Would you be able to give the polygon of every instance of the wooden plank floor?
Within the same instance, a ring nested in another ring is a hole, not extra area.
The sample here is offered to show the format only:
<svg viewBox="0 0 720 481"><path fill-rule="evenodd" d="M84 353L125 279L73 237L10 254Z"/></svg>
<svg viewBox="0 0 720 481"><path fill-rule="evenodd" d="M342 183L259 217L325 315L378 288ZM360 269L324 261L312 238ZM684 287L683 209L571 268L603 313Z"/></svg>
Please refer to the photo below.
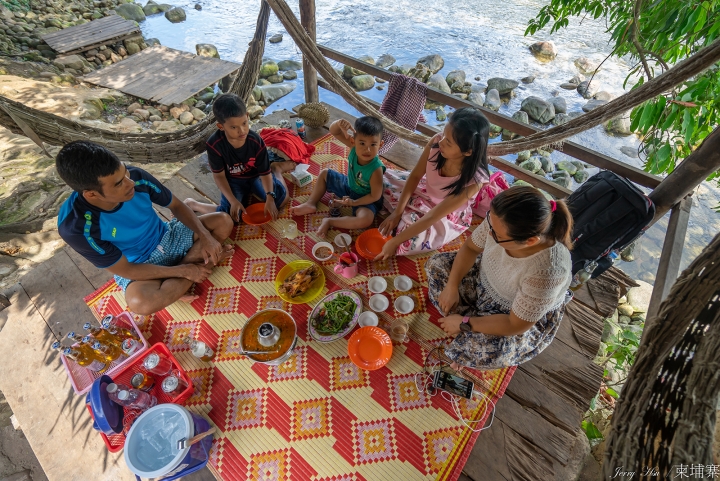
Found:
<svg viewBox="0 0 720 481"><path fill-rule="evenodd" d="M129 57L122 61L82 77L82 81L109 88L116 89L133 96L167 105L180 103L239 68L239 64L218 59L204 57L158 45L156 45Z"/></svg>
<svg viewBox="0 0 720 481"><path fill-rule="evenodd" d="M125 19L117 15L111 15L84 24L66 28L59 31L43 35L42 39L55 51L62 54L68 54L86 51L114 40L119 40L140 32L139 28L135 22Z"/></svg>

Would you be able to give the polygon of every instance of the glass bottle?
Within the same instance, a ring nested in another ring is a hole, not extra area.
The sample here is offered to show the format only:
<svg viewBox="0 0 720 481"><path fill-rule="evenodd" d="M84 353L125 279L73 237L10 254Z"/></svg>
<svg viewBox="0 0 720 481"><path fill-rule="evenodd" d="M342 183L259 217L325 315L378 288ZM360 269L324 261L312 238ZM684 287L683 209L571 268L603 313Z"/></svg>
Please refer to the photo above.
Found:
<svg viewBox="0 0 720 481"><path fill-rule="evenodd" d="M115 361L122 362L126 357L122 349L114 345L110 344L104 344L96 340L91 346L93 350L101 356L103 356L108 363Z"/></svg>
<svg viewBox="0 0 720 481"><path fill-rule="evenodd" d="M70 331L67 336L67 339L74 341L72 348L79 350L83 352L88 356L92 356L94 352L85 338L80 336L76 335L74 331Z"/></svg>
<svg viewBox="0 0 720 481"><path fill-rule="evenodd" d="M184 339L184 343L189 345L193 355L198 358L205 362L209 362L213 360L215 354L213 350L208 346L204 342L188 337Z"/></svg>
<svg viewBox="0 0 720 481"><path fill-rule="evenodd" d="M127 329L116 324L113 324L111 319L105 319L102 324L102 327L108 332L116 338L121 340L121 342L127 339L132 339L138 342L139 338L131 329Z"/></svg>
<svg viewBox="0 0 720 481"><path fill-rule="evenodd" d="M79 350L68 347L64 349L63 353L66 357L71 359L76 362L79 366L87 368L94 372L101 373L105 372L109 365L110 364L101 360L96 356L88 356Z"/></svg>
<svg viewBox="0 0 720 481"><path fill-rule="evenodd" d="M109 332L101 327L93 327L89 322L84 324L83 328L93 337L97 340L103 343L107 344L111 344L120 347L122 342L122 340L113 335Z"/></svg>
<svg viewBox="0 0 720 481"><path fill-rule="evenodd" d="M592 274L598 265L596 261L591 261L584 269L580 270L574 275L570 285L570 289L574 291L580 288L585 282L591 278Z"/></svg>

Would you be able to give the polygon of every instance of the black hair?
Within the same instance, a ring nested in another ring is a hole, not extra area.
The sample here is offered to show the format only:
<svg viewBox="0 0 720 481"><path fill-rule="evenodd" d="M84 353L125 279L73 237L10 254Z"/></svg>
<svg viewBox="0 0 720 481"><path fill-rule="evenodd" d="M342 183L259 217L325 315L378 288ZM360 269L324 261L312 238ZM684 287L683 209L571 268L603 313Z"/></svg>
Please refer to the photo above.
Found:
<svg viewBox="0 0 720 481"><path fill-rule="evenodd" d="M492 213L503 221L507 227L509 236L516 241L523 241L535 236L543 236L554 239L565 245L568 249L572 249L572 236L573 218L564 200L548 200L537 188L530 186L516 186L499 193L492 199L491 204Z"/></svg>
<svg viewBox="0 0 720 481"><path fill-rule="evenodd" d="M113 152L98 144L87 141L74 141L67 144L61 149L56 158L56 168L59 175L73 190L81 193L86 190L94 190L103 193L99 178L112 175L122 167L120 160Z"/></svg>
<svg viewBox="0 0 720 481"><path fill-rule="evenodd" d="M463 162L459 179L443 188L451 195L458 195L464 191L465 187L474 180L479 184L481 172L488 176L487 148L490 124L486 117L480 111L469 107L465 107L457 110L450 115L449 124L452 130L453 139L462 152L472 152ZM437 171L445 165L446 160L439 151L434 159L430 160L436 164ZM437 148L437 143L432 147Z"/></svg>
<svg viewBox="0 0 720 481"><path fill-rule="evenodd" d="M371 136L383 136L384 128L380 120L374 117L370 116L365 116L356 119L354 128L356 132L362 135Z"/></svg>
<svg viewBox="0 0 720 481"><path fill-rule="evenodd" d="M236 117L242 117L247 113L247 109L243 100L238 95L229 93L227 94L222 94L214 101L212 110L217 122L224 124L229 118Z"/></svg>

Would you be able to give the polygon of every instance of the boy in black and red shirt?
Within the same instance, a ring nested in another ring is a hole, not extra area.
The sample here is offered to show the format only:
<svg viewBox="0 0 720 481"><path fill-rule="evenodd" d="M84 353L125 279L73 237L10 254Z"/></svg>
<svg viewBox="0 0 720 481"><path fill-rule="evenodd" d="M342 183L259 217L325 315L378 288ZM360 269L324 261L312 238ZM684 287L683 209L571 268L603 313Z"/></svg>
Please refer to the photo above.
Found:
<svg viewBox="0 0 720 481"><path fill-rule="evenodd" d="M213 177L222 195L220 206L202 203L192 199L186 199L185 203L196 212L207 213L218 211L229 213L235 222L239 222L240 217L249 203L251 194L257 195L265 204L264 213L277 220L279 211L289 199L279 164L271 165L266 147L260 136L250 129L245 103L236 94L223 94L216 99L213 106L213 112L216 118L218 130L206 142L209 165L213 173Z"/></svg>

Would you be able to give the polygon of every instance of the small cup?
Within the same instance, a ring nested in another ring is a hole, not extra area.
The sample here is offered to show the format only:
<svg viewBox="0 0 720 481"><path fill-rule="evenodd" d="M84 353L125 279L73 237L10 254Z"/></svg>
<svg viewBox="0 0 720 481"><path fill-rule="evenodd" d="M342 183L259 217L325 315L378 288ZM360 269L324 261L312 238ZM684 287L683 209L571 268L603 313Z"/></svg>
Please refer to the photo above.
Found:
<svg viewBox="0 0 720 481"><path fill-rule="evenodd" d="M394 301L394 306L397 311L402 314L407 314L411 312L414 308L414 302L412 298L408 296L400 296Z"/></svg>
<svg viewBox="0 0 720 481"><path fill-rule="evenodd" d="M374 312L370 311L365 311L358 317L358 322L361 327L373 326L377 326L379 321L378 316Z"/></svg>
<svg viewBox="0 0 720 481"><path fill-rule="evenodd" d="M329 260L332 256L334 252L334 249L331 243L325 242L319 242L314 245L312 249L312 253L315 258L320 261L325 261ZM326 257L321 257L317 255L317 250L323 247L330 249L330 254Z"/></svg>
<svg viewBox="0 0 720 481"><path fill-rule="evenodd" d="M380 294L376 294L369 298L369 304L372 310L376 312L382 312L386 310L389 305L389 301L386 296Z"/></svg>
<svg viewBox="0 0 720 481"><path fill-rule="evenodd" d="M383 277L377 276L373 276L368 281L368 289L374 294L379 294L385 292L387 285L387 281Z"/></svg>
<svg viewBox="0 0 720 481"><path fill-rule="evenodd" d="M289 239L294 239L300 234L297 228L297 224L295 221L289 220L283 225L281 233L284 238Z"/></svg>
<svg viewBox="0 0 720 481"><path fill-rule="evenodd" d="M400 275L395 277L393 284L394 284L395 289L401 292L405 292L411 289L413 284L411 279L407 276L403 275Z"/></svg>
<svg viewBox="0 0 720 481"><path fill-rule="evenodd" d="M353 253L343 253L340 257L341 260L338 263L334 268L334 271L338 274L344 277L349 279L353 278L357 275L359 271L359 267L358 262L359 259L357 255ZM350 263L350 265L346 264Z"/></svg>
<svg viewBox="0 0 720 481"><path fill-rule="evenodd" d="M407 338L407 333L409 329L409 324L403 319L394 319L390 324L388 329L388 333L390 337L394 342L400 343L404 343Z"/></svg>

